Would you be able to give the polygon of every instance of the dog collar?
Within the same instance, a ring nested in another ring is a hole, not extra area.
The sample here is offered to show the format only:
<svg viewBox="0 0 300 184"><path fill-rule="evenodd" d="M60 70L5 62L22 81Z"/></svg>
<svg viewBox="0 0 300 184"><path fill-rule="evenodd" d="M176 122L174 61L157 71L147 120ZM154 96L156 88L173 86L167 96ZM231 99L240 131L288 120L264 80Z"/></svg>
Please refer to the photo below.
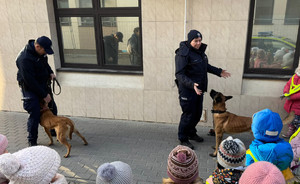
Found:
<svg viewBox="0 0 300 184"><path fill-rule="evenodd" d="M225 113L226 111L215 110L211 110L212 113L217 113L222 114L220 113Z"/></svg>

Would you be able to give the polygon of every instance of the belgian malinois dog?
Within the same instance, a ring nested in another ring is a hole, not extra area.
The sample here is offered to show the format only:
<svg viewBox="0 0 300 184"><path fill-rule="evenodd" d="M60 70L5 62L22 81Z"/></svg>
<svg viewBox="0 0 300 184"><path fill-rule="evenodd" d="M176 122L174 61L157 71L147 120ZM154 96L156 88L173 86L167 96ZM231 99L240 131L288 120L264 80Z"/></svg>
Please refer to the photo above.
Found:
<svg viewBox="0 0 300 184"><path fill-rule="evenodd" d="M66 117L59 116L55 116L47 106L43 106L45 107L41 110L40 124L44 129L50 139L50 141L49 146L53 144L53 139L50 132L51 129L55 129L57 135L57 139L59 142L67 147L67 152L64 156L65 158L69 156L70 155L71 147L67 140L67 133L69 132L68 136L71 141L72 137L73 132L77 135L83 140L84 144L85 145L89 144L88 143L85 138L79 132L75 127L75 126L72 120Z"/></svg>
<svg viewBox="0 0 300 184"><path fill-rule="evenodd" d="M217 155L218 148L222 140L223 134L226 133L239 133L244 132L251 131L252 118L248 117L238 116L234 114L227 111L225 102L233 97L231 96L224 96L223 94L212 89L210 93L210 95L213 100L213 105L212 110L214 126L216 139L215 152L208 155L214 157L218 156Z"/></svg>

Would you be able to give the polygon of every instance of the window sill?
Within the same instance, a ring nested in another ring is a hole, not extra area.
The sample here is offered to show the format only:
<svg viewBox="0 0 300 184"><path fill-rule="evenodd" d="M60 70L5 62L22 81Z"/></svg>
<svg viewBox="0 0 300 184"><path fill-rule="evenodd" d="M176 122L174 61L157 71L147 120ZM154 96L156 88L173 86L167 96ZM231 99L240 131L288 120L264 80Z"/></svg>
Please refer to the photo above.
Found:
<svg viewBox="0 0 300 184"><path fill-rule="evenodd" d="M267 74L243 74L243 78L250 79L265 79L280 80L287 80L291 78L293 76L291 75L283 75Z"/></svg>
<svg viewBox="0 0 300 184"><path fill-rule="evenodd" d="M56 69L57 71L62 72L71 72L88 73L97 73L114 74L122 74L139 75L143 75L143 73L142 71L138 71L122 70L105 69L93 69L77 68L60 68Z"/></svg>

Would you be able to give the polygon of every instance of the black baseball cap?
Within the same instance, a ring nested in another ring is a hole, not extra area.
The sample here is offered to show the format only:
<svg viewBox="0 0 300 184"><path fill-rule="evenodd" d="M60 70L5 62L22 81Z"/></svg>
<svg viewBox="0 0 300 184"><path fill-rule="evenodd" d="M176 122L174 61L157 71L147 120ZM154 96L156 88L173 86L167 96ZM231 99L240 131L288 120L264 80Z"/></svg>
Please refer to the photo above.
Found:
<svg viewBox="0 0 300 184"><path fill-rule="evenodd" d="M45 36L40 36L42 37L39 37L36 41L40 46L44 48L46 53L50 55L54 53L53 49L52 48L52 42L49 38Z"/></svg>

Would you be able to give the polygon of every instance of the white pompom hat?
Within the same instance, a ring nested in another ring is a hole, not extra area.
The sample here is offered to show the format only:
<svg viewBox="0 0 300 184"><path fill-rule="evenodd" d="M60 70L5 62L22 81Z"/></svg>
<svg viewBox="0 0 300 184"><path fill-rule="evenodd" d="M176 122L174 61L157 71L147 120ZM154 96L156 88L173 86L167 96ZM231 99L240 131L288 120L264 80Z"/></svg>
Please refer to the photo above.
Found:
<svg viewBox="0 0 300 184"><path fill-rule="evenodd" d="M56 174L60 165L61 159L58 153L54 150L45 146L32 146L34 147L29 147L21 150L12 154L10 153L6 153L0 156L0 171L9 179L11 184L49 184L53 178Z"/></svg>
<svg viewBox="0 0 300 184"><path fill-rule="evenodd" d="M133 182L133 177L131 167L126 163L119 161L114 161L116 162L106 163L103 164L98 168L97 173L96 184L132 184Z"/></svg>

